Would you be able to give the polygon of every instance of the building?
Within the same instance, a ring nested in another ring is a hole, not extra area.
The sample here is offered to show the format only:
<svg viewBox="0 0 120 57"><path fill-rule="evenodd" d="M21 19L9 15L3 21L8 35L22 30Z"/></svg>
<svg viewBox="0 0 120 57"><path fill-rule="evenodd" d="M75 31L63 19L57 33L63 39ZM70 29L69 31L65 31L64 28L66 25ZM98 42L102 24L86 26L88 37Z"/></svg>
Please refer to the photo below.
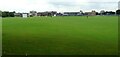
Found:
<svg viewBox="0 0 120 57"><path fill-rule="evenodd" d="M105 14L108 15L115 15L116 13L112 11L106 11Z"/></svg>
<svg viewBox="0 0 120 57"><path fill-rule="evenodd" d="M79 12L65 12L64 11L63 16L80 16L83 15Z"/></svg>
<svg viewBox="0 0 120 57"><path fill-rule="evenodd" d="M29 13L14 13L14 16L17 17L23 17L24 18L29 17Z"/></svg>
<svg viewBox="0 0 120 57"><path fill-rule="evenodd" d="M14 13L14 16L17 17L22 17L22 13Z"/></svg>
<svg viewBox="0 0 120 57"><path fill-rule="evenodd" d="M85 15L91 16L95 16L96 14L96 12L94 11L90 12L85 12Z"/></svg>
<svg viewBox="0 0 120 57"><path fill-rule="evenodd" d="M47 11L45 12L39 12L38 11L37 16L56 16L57 12L55 11Z"/></svg>
<svg viewBox="0 0 120 57"><path fill-rule="evenodd" d="M37 11L30 11L29 15L32 16L37 16Z"/></svg>
<svg viewBox="0 0 120 57"><path fill-rule="evenodd" d="M39 12L38 11L37 16L46 16L49 15L45 12Z"/></svg>
<svg viewBox="0 0 120 57"><path fill-rule="evenodd" d="M27 13L22 13L22 17L25 18L26 18L30 15Z"/></svg>
<svg viewBox="0 0 120 57"><path fill-rule="evenodd" d="M63 16L63 14L61 13L57 13L56 16Z"/></svg>

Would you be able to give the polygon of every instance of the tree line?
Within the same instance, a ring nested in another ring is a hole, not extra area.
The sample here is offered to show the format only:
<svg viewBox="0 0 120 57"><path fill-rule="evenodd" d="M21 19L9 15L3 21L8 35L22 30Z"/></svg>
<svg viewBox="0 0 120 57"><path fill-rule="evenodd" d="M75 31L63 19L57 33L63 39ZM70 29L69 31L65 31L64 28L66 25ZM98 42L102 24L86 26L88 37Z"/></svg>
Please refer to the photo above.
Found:
<svg viewBox="0 0 120 57"><path fill-rule="evenodd" d="M115 11L117 12L111 12L113 11L108 12L108 11L101 10L100 13L96 12L96 15L113 15L111 14L115 15L113 14L120 15L120 9L118 10ZM17 13L15 11L11 12L7 11L2 11L4 12L0 11L0 16L3 17L15 17L14 13ZM82 12L81 10L80 12Z"/></svg>
<svg viewBox="0 0 120 57"><path fill-rule="evenodd" d="M15 11L11 12L7 11L2 11L4 12L0 11L0 16L3 17L14 17L14 15Z"/></svg>

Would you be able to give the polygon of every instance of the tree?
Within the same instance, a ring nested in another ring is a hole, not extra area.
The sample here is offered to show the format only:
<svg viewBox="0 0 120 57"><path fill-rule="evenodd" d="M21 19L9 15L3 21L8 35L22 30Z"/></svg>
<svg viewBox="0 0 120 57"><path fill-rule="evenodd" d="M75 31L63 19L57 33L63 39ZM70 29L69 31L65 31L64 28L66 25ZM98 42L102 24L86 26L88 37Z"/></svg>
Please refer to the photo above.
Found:
<svg viewBox="0 0 120 57"><path fill-rule="evenodd" d="M14 15L15 11L11 12L7 11L3 11L5 12L2 12L2 17L14 17Z"/></svg>
<svg viewBox="0 0 120 57"><path fill-rule="evenodd" d="M14 17L14 13L16 12L9 12L9 17Z"/></svg>
<svg viewBox="0 0 120 57"><path fill-rule="evenodd" d="M100 13L101 15L105 15L106 14L104 10L101 10Z"/></svg>
<svg viewBox="0 0 120 57"><path fill-rule="evenodd" d="M56 11L52 11L51 14L53 16L57 14L57 12Z"/></svg>
<svg viewBox="0 0 120 57"><path fill-rule="evenodd" d="M80 10L80 13L83 15L84 14L82 10Z"/></svg>
<svg viewBox="0 0 120 57"><path fill-rule="evenodd" d="M96 12L96 15L100 15L100 13Z"/></svg>
<svg viewBox="0 0 120 57"><path fill-rule="evenodd" d="M30 12L32 15L33 16L37 16L37 11L30 11Z"/></svg>
<svg viewBox="0 0 120 57"><path fill-rule="evenodd" d="M2 17L9 17L9 12L8 11L4 11L3 13L2 11Z"/></svg>
<svg viewBox="0 0 120 57"><path fill-rule="evenodd" d="M115 12L111 11L106 11L106 13L105 11L106 15L115 15Z"/></svg>
<svg viewBox="0 0 120 57"><path fill-rule="evenodd" d="M116 14L119 15L120 15L120 9L118 10L116 10Z"/></svg>
<svg viewBox="0 0 120 57"><path fill-rule="evenodd" d="M0 17L2 17L2 11L0 11Z"/></svg>

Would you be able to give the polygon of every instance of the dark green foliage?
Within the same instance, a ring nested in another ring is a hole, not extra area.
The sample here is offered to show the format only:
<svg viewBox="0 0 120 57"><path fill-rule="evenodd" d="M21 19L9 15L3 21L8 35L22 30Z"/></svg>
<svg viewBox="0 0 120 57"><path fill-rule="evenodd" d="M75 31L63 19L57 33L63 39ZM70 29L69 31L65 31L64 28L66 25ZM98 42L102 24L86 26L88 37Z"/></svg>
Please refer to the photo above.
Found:
<svg viewBox="0 0 120 57"><path fill-rule="evenodd" d="M116 13L118 15L120 15L120 10L117 10Z"/></svg>
<svg viewBox="0 0 120 57"><path fill-rule="evenodd" d="M4 11L3 13L2 11L2 17L9 17L9 12L8 11Z"/></svg>
<svg viewBox="0 0 120 57"><path fill-rule="evenodd" d="M0 11L0 17L2 17L2 11Z"/></svg>
<svg viewBox="0 0 120 57"><path fill-rule="evenodd" d="M14 12L5 11L3 12L2 13L2 17L14 17L15 10Z"/></svg>
<svg viewBox="0 0 120 57"><path fill-rule="evenodd" d="M9 15L10 17L14 17L14 13L16 12L9 12Z"/></svg>

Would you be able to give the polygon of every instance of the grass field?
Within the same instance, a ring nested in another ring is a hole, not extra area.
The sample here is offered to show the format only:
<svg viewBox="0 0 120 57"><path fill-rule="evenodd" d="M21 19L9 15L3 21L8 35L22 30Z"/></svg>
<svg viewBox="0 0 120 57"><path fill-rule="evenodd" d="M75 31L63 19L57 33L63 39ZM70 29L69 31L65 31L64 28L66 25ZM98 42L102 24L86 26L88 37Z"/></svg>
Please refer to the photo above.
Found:
<svg viewBox="0 0 120 57"><path fill-rule="evenodd" d="M118 51L118 17L116 16L92 16L88 18L84 16L69 16L65 17L37 17L21 18L17 17L13 18L3 18L2 28L3 42L3 53L9 55L25 55L26 53L29 55L116 55Z"/></svg>

